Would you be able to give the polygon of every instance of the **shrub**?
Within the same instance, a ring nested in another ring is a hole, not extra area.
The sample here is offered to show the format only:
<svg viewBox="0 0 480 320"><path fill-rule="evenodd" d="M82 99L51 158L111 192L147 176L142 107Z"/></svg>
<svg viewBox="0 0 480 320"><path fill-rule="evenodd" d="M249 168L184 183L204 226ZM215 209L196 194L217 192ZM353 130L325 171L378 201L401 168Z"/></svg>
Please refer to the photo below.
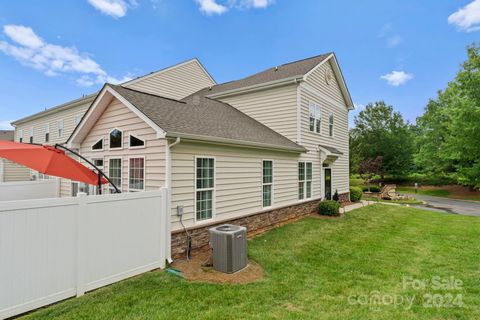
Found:
<svg viewBox="0 0 480 320"><path fill-rule="evenodd" d="M353 186L362 186L364 183L363 179L357 178L352 178L351 176L350 181L350 185Z"/></svg>
<svg viewBox="0 0 480 320"><path fill-rule="evenodd" d="M358 187L350 187L350 200L353 202L357 202L361 200L363 193L362 189Z"/></svg>
<svg viewBox="0 0 480 320"><path fill-rule="evenodd" d="M380 192L381 188L375 185L371 185L370 188L370 192ZM369 187L367 186L363 186L362 189L363 192L367 192L369 191Z"/></svg>
<svg viewBox="0 0 480 320"><path fill-rule="evenodd" d="M321 215L332 216L339 216L340 214L339 212L340 204L339 202L331 200L324 200L319 203L319 212Z"/></svg>

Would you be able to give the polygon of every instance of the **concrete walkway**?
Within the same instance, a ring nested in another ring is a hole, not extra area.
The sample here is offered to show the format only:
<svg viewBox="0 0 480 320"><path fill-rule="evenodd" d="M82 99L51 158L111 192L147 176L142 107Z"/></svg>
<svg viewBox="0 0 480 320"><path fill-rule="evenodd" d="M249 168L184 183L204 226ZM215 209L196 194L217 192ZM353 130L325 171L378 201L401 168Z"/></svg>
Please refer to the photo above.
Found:
<svg viewBox="0 0 480 320"><path fill-rule="evenodd" d="M344 213L360 208L377 203L373 201L369 201L361 200L361 201L357 203L353 203L343 208L341 208L341 212Z"/></svg>

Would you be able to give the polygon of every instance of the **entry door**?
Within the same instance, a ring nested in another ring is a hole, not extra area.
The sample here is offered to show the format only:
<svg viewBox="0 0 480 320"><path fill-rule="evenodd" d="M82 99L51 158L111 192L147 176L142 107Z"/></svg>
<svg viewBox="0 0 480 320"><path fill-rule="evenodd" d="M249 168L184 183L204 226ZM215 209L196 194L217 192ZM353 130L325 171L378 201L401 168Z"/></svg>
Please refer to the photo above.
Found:
<svg viewBox="0 0 480 320"><path fill-rule="evenodd" d="M332 183L331 168L324 168L324 189L325 199L330 200L332 199Z"/></svg>

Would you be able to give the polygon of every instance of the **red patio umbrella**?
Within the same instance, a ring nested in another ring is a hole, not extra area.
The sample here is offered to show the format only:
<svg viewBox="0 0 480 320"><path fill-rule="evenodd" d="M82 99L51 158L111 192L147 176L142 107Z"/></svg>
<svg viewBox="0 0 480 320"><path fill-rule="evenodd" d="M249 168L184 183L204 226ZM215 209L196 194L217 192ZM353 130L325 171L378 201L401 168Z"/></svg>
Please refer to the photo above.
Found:
<svg viewBox="0 0 480 320"><path fill-rule="evenodd" d="M4 158L32 169L44 174L52 176L60 177L93 185L99 185L109 183L109 179L97 167L98 173L92 170L65 154L65 151L57 148L58 147L69 150L62 146L58 145L56 147L46 145L29 144L6 141L0 141L0 157ZM72 151L75 154L84 159L81 155L77 154ZM101 177L103 174L107 179ZM86 158L85 160L90 163Z"/></svg>

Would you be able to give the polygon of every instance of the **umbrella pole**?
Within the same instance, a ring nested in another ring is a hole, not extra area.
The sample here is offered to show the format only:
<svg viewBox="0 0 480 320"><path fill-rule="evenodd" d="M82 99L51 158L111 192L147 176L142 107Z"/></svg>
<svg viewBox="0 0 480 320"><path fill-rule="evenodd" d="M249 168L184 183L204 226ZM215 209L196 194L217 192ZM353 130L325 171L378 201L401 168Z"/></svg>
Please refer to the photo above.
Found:
<svg viewBox="0 0 480 320"><path fill-rule="evenodd" d="M102 174L98 173L98 191L100 195L102 194L101 181L101 175Z"/></svg>
<svg viewBox="0 0 480 320"><path fill-rule="evenodd" d="M77 156L85 161L97 170L99 177L98 185L101 185L101 180L100 175L101 175L106 178L106 179L114 188L116 193L121 193L121 192L108 176L101 170L95 165L90 161L78 153L64 146L59 144L55 144L55 148L60 148L65 150Z"/></svg>

